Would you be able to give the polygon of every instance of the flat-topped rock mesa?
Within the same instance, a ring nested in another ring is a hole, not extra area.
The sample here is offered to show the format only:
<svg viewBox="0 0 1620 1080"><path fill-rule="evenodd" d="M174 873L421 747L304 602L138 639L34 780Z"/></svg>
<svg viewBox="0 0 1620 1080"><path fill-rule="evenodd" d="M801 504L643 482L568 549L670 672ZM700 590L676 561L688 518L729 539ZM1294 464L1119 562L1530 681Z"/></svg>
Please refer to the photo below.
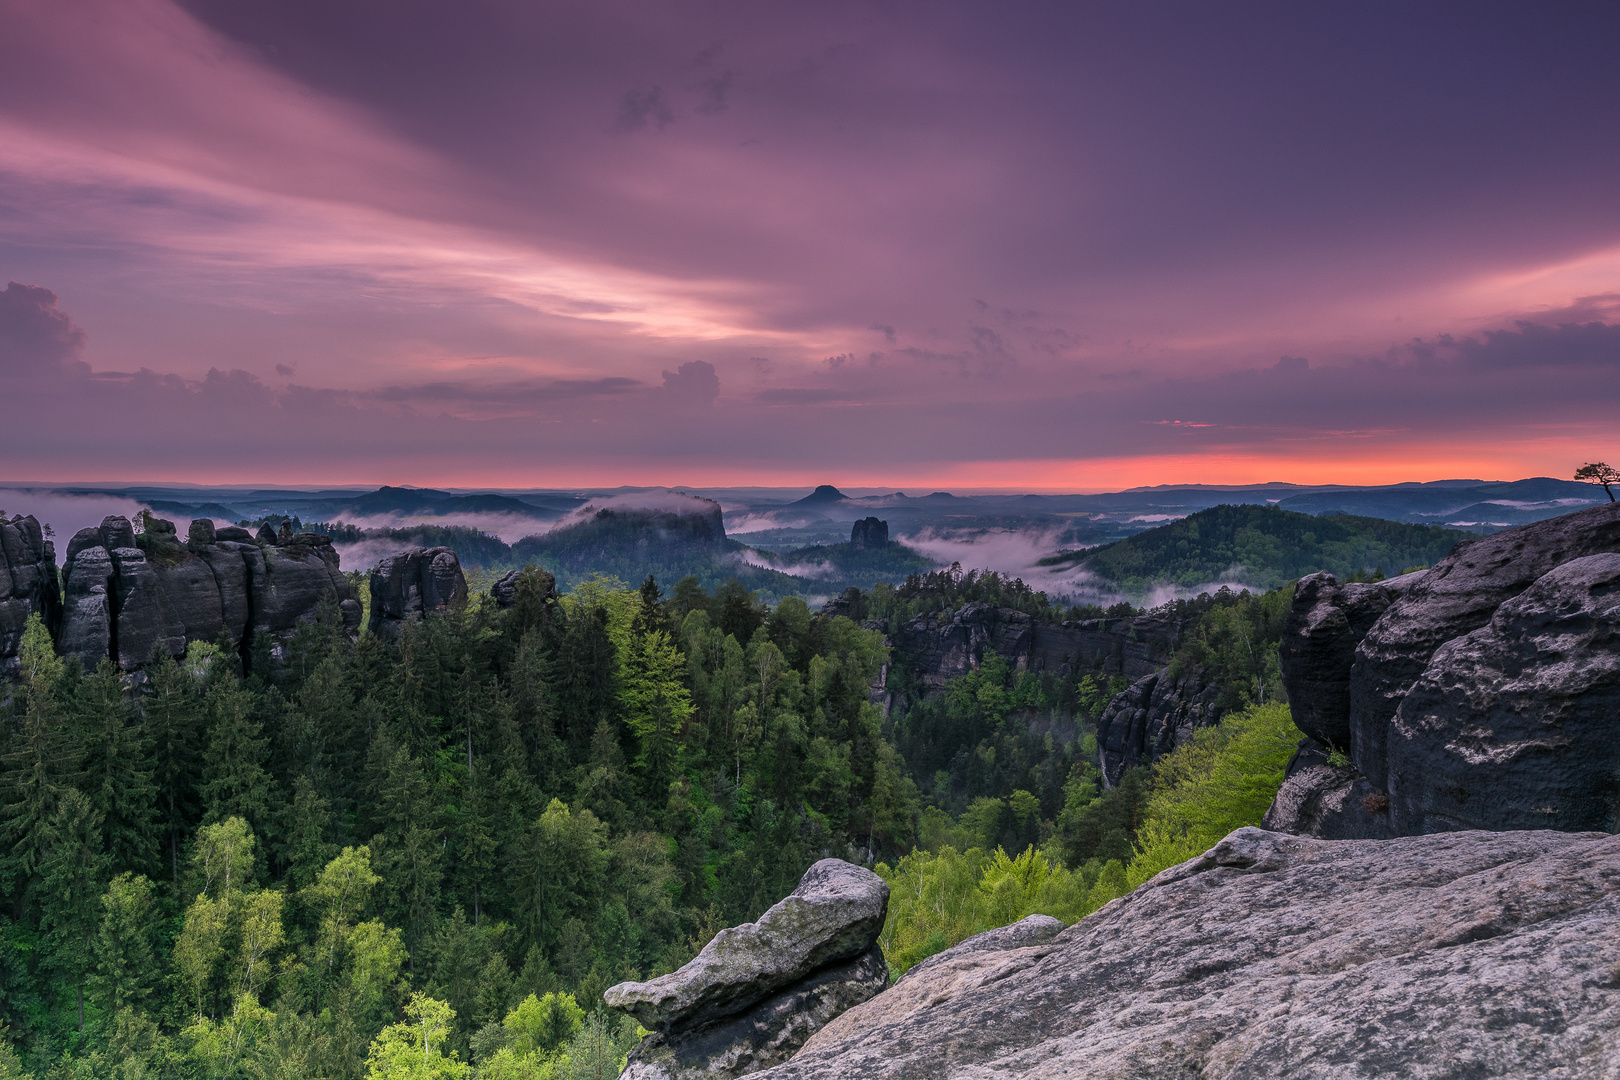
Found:
<svg viewBox="0 0 1620 1080"><path fill-rule="evenodd" d="M960 946L920 965L894 986L829 1021L789 1060L753 1075L760 1080L893 1080L924 1077L1144 1079L1168 1077L1284 1077L1308 1080L1355 1077L1608 1078L1620 1070L1620 836L1544 831L1451 833L1380 841L1326 841L1245 828L1059 933L1044 925L1006 934L1008 948Z"/></svg>
<svg viewBox="0 0 1620 1080"><path fill-rule="evenodd" d="M99 527L80 530L69 542L64 556L62 613L57 634L58 650L90 668L110 656L121 670L132 671L165 655L181 657L190 641L217 641L223 634L245 654L251 637L263 634L272 640L272 660L301 623L313 620L323 600L337 604L347 631L357 632L361 609L353 587L340 570L338 557L327 537L311 533L276 535L265 528L257 539L241 527L216 528L207 518L192 521L186 541L179 540L173 522L152 517L139 537L126 517L109 515Z"/></svg>
<svg viewBox="0 0 1620 1080"><path fill-rule="evenodd" d="M468 593L465 577L456 554L447 547L415 548L381 559L368 577L371 605L368 627L372 633L389 640L398 639L405 621L421 618L425 613L445 611L465 603ZM504 586L508 593L517 576L515 572L501 579L497 586Z"/></svg>
<svg viewBox="0 0 1620 1080"><path fill-rule="evenodd" d="M1307 835L1339 838L1413 835L1465 829L1620 830L1620 506L1605 504L1461 544L1431 570L1372 585L1345 585L1322 573L1300 580L1283 640L1280 663L1296 724L1314 741L1303 745L1266 820L1268 826ZM1347 754L1347 765L1329 761L1330 748Z"/></svg>
<svg viewBox="0 0 1620 1080"><path fill-rule="evenodd" d="M54 542L45 537L38 521L32 515L19 515L8 519L0 518L0 681L14 679L18 676L21 639L30 615L39 615L48 628L56 626L61 615Z"/></svg>
<svg viewBox="0 0 1620 1080"><path fill-rule="evenodd" d="M877 994L888 985L888 967L876 942L886 915L889 886L873 872L837 859L822 859L808 870L795 890L754 922L720 931L685 967L646 983L619 983L604 994L607 1005L628 1013L652 1032L632 1054L624 1076L630 1080L717 1080L746 1075L787 1059L817 1030L841 1012Z"/></svg>

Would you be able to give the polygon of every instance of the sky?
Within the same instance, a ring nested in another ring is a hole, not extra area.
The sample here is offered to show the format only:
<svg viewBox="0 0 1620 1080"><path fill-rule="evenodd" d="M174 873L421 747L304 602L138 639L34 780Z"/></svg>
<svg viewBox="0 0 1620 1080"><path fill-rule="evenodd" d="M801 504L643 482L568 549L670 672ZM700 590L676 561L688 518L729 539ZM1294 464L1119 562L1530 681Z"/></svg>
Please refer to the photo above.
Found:
<svg viewBox="0 0 1620 1080"><path fill-rule="evenodd" d="M0 357L0 480L558 487L613 484L796 485L1090 491L1153 483L1362 483L1571 474L1582 461L1620 457L1620 17L1615 4L1356 3L595 3L381 0L0 0Z"/></svg>

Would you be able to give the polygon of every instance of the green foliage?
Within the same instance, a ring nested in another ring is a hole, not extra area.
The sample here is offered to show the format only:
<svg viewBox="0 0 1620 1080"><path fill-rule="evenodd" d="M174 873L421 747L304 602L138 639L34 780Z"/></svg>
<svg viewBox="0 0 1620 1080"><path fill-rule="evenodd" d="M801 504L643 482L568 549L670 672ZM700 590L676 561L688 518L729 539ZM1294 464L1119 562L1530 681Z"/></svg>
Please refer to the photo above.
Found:
<svg viewBox="0 0 1620 1080"><path fill-rule="evenodd" d="M1318 570L1328 570L1342 578L1363 570L1434 564L1469 534L1437 526L1413 525L1341 514L1317 517L1285 511L1272 506L1218 506L1088 552L1080 565L1128 592L1137 593L1163 581L1193 587L1233 576L1268 589Z"/></svg>
<svg viewBox="0 0 1620 1080"><path fill-rule="evenodd" d="M1126 877L1132 888L1159 872L1201 853L1237 827L1258 824L1282 783L1284 770L1302 735L1294 726L1288 706L1273 701L1230 716L1217 726L1198 730L1192 740L1158 762L1154 769L1153 788L1147 802L1145 819L1138 831L1137 850Z"/></svg>

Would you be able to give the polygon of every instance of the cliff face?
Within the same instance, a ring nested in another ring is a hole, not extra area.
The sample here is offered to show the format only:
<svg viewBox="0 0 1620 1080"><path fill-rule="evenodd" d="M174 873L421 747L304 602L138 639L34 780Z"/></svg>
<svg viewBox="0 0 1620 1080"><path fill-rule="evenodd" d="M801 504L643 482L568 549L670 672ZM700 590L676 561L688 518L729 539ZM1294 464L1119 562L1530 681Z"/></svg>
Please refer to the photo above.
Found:
<svg viewBox="0 0 1620 1080"><path fill-rule="evenodd" d="M1207 680L1203 668L1193 666L1176 676L1168 666L1142 677L1111 701L1098 721L1097 734L1102 769L1107 785L1116 784L1125 769L1137 764L1149 764L1191 739L1195 728L1215 724L1222 717L1215 704L1221 687Z"/></svg>
<svg viewBox="0 0 1620 1080"><path fill-rule="evenodd" d="M53 540L46 539L38 522L33 516L19 516L8 520L0 519L0 681L17 677L21 639L29 616L36 613L41 616L47 628L54 629L61 616Z"/></svg>
<svg viewBox="0 0 1620 1080"><path fill-rule="evenodd" d="M1069 622L1061 625L1042 625L1026 613L976 602L951 613L921 615L890 636L898 661L908 664L916 682L930 692L942 689L948 680L978 667L987 651L995 651L1017 670L1048 671L1075 675L1090 673L1106 676L1123 675L1133 681L1152 674L1168 662L1180 638L1180 625L1154 616Z"/></svg>
<svg viewBox="0 0 1620 1080"><path fill-rule="evenodd" d="M1620 530L1620 506L1608 504L1464 543L1429 571L1373 587L1343 587L1326 574L1301 580L1280 656L1296 723L1319 744L1302 748L1266 821L1269 827L1324 837L1399 836L1467 829L1553 829L1575 831L1620 829ZM1349 765L1329 765L1322 743L1348 752Z"/></svg>
<svg viewBox="0 0 1620 1080"><path fill-rule="evenodd" d="M63 569L63 610L58 637L59 652L76 657L90 669L104 657L111 657L121 670L133 670L166 655L180 657L191 640L216 641L223 634L241 650L255 633L271 637L273 660L301 621L311 620L323 598L337 603L350 633L358 630L360 607L328 538L308 533L275 537L265 530L257 541L243 528L217 529L207 520L194 521L186 542L179 541L172 523L155 518L145 534L137 538L128 519L112 515L97 528L82 529L68 542Z"/></svg>
<svg viewBox="0 0 1620 1080"><path fill-rule="evenodd" d="M398 639L405 621L422 617L427 612L444 611L467 600L467 585L456 554L447 547L413 548L381 560L368 576L371 601L369 627L372 633L389 640ZM497 582L497 598L500 603L503 590L508 599L500 605L508 607L518 572L512 572Z"/></svg>
<svg viewBox="0 0 1620 1080"><path fill-rule="evenodd" d="M789 1061L753 1075L762 1080L873 1080L908 1077L1084 1077L1107 1080L1177 1077L1612 1077L1620 1074L1620 940L1613 930L1620 907L1620 837L1552 832L1458 833L1386 841L1322 841L1246 828L1053 937L1005 933L987 944L973 939L933 958L893 987L831 1020Z"/></svg>

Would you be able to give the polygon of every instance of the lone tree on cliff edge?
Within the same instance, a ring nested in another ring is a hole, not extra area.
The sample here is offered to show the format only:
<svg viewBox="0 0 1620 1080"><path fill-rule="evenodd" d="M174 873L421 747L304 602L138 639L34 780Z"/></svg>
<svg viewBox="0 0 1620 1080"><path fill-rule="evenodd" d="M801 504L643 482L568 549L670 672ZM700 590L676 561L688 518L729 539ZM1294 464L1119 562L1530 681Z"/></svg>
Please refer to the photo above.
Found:
<svg viewBox="0 0 1620 1080"><path fill-rule="evenodd" d="M1620 483L1620 472L1602 462L1584 464L1574 474L1574 480L1602 485L1612 502L1616 501L1610 485Z"/></svg>

